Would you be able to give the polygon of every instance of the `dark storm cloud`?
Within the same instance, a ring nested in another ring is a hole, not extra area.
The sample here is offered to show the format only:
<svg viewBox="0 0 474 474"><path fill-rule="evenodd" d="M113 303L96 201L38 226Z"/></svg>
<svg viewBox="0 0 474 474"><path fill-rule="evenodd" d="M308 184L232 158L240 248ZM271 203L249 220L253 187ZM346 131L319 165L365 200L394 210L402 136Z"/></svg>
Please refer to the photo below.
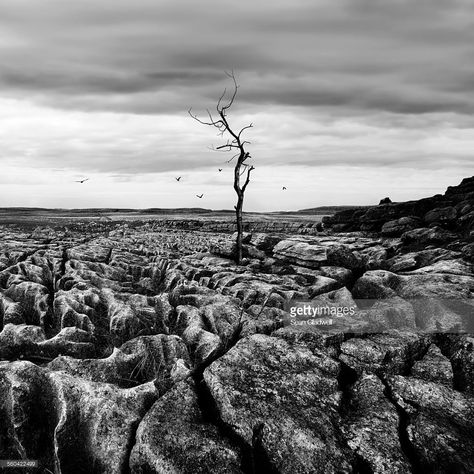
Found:
<svg viewBox="0 0 474 474"><path fill-rule="evenodd" d="M247 100L253 103L268 103L299 106L304 107L343 107L359 110L377 110L405 114L423 114L433 112L456 112L468 114L474 111L474 97L470 100L460 94L437 94L418 89L412 90L394 84L391 90L367 86L359 86L350 81L346 86L343 79L331 85L322 85L315 87L306 86L300 87L280 88L278 97L273 90L263 89L250 91L245 94Z"/></svg>
<svg viewBox="0 0 474 474"><path fill-rule="evenodd" d="M222 79L222 75L215 72L169 71L164 71L137 73L129 73L109 72L100 74L100 72L86 74L80 71L76 74L67 73L58 71L44 71L37 75L32 71L8 71L8 67L4 67L5 71L0 80L6 88L18 89L33 92L45 92L70 95L125 94L144 93L164 89L172 83L175 87L191 86Z"/></svg>
<svg viewBox="0 0 474 474"><path fill-rule="evenodd" d="M472 87L474 79L474 3L467 1L444 0L417 1L395 0L381 2L364 0L274 2L270 8L250 0L235 4L213 1L181 2L141 0L136 2L111 0L78 2L3 0L0 6L0 26L3 32L0 48L0 93L4 96L25 97L57 107L85 110L110 110L148 114L185 111L190 105L205 106L212 102L227 82L221 71L235 68L242 86L241 102L251 104L266 103L306 107L333 107L342 115L354 110L386 111L404 114L426 114L432 112L454 112L471 115L474 110Z"/></svg>

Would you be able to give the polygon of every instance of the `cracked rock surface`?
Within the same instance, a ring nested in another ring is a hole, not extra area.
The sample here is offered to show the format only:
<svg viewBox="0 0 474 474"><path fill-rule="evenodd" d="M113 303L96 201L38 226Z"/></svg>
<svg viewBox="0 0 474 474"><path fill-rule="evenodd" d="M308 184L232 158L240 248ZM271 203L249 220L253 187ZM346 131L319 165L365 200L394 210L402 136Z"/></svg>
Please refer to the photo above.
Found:
<svg viewBox="0 0 474 474"><path fill-rule="evenodd" d="M337 233L294 235L259 232L245 234L245 264L237 267L228 256L232 235L158 227L151 223L90 232L37 229L33 234L11 226L0 228L0 459L37 459L43 473L375 473L474 472L474 322L474 277L468 239L454 224L453 215L465 215L453 205L425 216L390 223L381 234ZM293 323L288 304L293 300L308 301L335 311L348 307L356 308L352 314L337 316L328 328ZM444 230L417 231L431 243L417 249L411 240L421 222L445 226ZM365 210L366 222L379 225L383 213Z"/></svg>

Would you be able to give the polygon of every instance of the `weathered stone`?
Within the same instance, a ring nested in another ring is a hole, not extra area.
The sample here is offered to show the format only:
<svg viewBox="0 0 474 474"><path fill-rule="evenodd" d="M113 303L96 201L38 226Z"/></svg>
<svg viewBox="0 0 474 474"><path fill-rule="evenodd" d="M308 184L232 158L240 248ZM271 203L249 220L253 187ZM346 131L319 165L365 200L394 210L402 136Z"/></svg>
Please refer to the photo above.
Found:
<svg viewBox="0 0 474 474"><path fill-rule="evenodd" d="M443 224L450 223L455 220L457 216L457 212L455 208L451 206L447 207L434 209L425 214L424 221L428 224L434 223L438 223Z"/></svg>
<svg viewBox="0 0 474 474"><path fill-rule="evenodd" d="M402 242L406 245L415 245L422 247L431 244L447 244L457 238L456 234L455 234L436 226L431 228L419 228L404 233L401 237Z"/></svg>
<svg viewBox="0 0 474 474"><path fill-rule="evenodd" d="M369 271L357 280L353 289L353 294L356 298L367 299L390 298L397 295L396 290L399 284L399 278L396 274L382 270L376 270L372 271Z"/></svg>
<svg viewBox="0 0 474 474"><path fill-rule="evenodd" d="M235 258L236 252L236 245L234 241L226 241L221 243L214 245L210 248L211 252L219 257L230 258L230 259Z"/></svg>
<svg viewBox="0 0 474 474"><path fill-rule="evenodd" d="M206 325L202 318L199 310L195 307L182 305L177 307L176 330L177 334L180 335L187 345L195 363L199 364L207 360L215 354L221 346L222 342L218 335L207 330Z"/></svg>
<svg viewBox="0 0 474 474"><path fill-rule="evenodd" d="M387 261L387 270L394 272L405 272L432 265L441 261L452 261L458 259L461 255L460 253L440 248L435 248L397 255L388 260Z"/></svg>
<svg viewBox="0 0 474 474"><path fill-rule="evenodd" d="M393 331L387 334L379 334L371 335L364 339L354 338L348 340L341 344L341 351L340 360L359 374L363 372L379 374L390 374L405 373L413 364L426 350L429 344L429 339L428 337L405 331Z"/></svg>
<svg viewBox="0 0 474 474"><path fill-rule="evenodd" d="M53 444L53 434L55 426L55 419L54 400L47 376L44 370L30 362L23 361L0 365L0 458L15 460L27 458L38 460L42 467L53 472L55 463Z"/></svg>
<svg viewBox="0 0 474 474"><path fill-rule="evenodd" d="M450 360L444 356L436 345L431 344L427 352L422 359L416 362L415 363L411 371L411 375L424 380L443 384L449 387L452 387L453 381L453 371Z"/></svg>
<svg viewBox="0 0 474 474"><path fill-rule="evenodd" d="M247 232L243 232L242 235L242 244L249 244L251 241L252 237L252 233ZM235 242L237 239L237 232L236 232L232 234L231 239L231 240Z"/></svg>
<svg viewBox="0 0 474 474"><path fill-rule="evenodd" d="M84 466L90 466L95 472L108 473L123 472L128 469L129 454L136 427L156 398L154 383L150 383L129 389L119 389L109 384L99 384L72 377L63 373L53 372L48 375L54 395L58 420L54 433L54 449L57 465L61 472L76 473L83 472Z"/></svg>
<svg viewBox="0 0 474 474"><path fill-rule="evenodd" d="M129 446L136 426L156 397L153 384L145 385L125 391L106 384L94 384L62 374L52 373L27 362L17 362L4 366L0 366L0 384L1 400L9 402L0 404L2 415L2 423L0 427L1 438L13 444L0 445L0 451L4 450L15 459L21 458L38 459L51 471L57 469L63 472L78 473L84 471L84 466L91 466L91 470L96 472L111 473L122 472L127 468ZM9 432L2 432L5 428Z"/></svg>
<svg viewBox="0 0 474 474"><path fill-rule="evenodd" d="M416 329L416 313L411 303L399 297L393 297L385 300L377 301L370 308L367 312L368 316L366 317L378 325L376 326L382 332L390 329Z"/></svg>
<svg viewBox="0 0 474 474"><path fill-rule="evenodd" d="M386 262L391 251L389 252L390 249L378 246L377 246L363 250L358 253L362 262L362 266L365 270L369 270L382 269L386 268ZM361 268L357 269L361 271Z"/></svg>
<svg viewBox="0 0 474 474"><path fill-rule="evenodd" d="M353 292L356 298L383 298L398 295L405 298L418 298L423 297L428 298L451 299L471 299L471 293L469 289L474 283L474 276L460 275L445 273L416 273L404 275L397 275L394 273L382 270L368 271L360 278L356 282Z"/></svg>
<svg viewBox="0 0 474 474"><path fill-rule="evenodd" d="M24 321L28 324L40 325L44 327L46 320L46 316L48 312L50 298L48 289L44 285L37 283L28 281L24 281L17 284L13 284L5 291L4 295L13 301L21 302L21 309Z"/></svg>
<svg viewBox="0 0 474 474"><path fill-rule="evenodd" d="M293 344L299 344L304 345L313 351L319 352L322 351L335 358L336 359L339 354L340 344L345 340L345 335L343 332L315 331L308 331L307 328L300 326L288 326L288 325L274 331L269 335L284 339Z"/></svg>
<svg viewBox="0 0 474 474"><path fill-rule="evenodd" d="M462 252L463 258L464 258L469 261L474 262L474 243L472 243L467 245L462 248Z"/></svg>
<svg viewBox="0 0 474 474"><path fill-rule="evenodd" d="M334 246L328 248L326 256L328 265L333 266L338 266L346 268L350 270L356 270L362 267L362 263L360 259L352 252L346 247L342 246Z"/></svg>
<svg viewBox="0 0 474 474"><path fill-rule="evenodd" d="M420 225L420 219L413 217L402 217L402 218L386 222L381 229L381 234L388 237L400 236L406 232L414 229Z"/></svg>
<svg viewBox="0 0 474 474"><path fill-rule="evenodd" d="M350 390L350 410L342 428L349 446L363 461L364 465L370 467L370 472L377 473L412 473L411 465L402 448L398 433L399 417L396 409L384 394L385 388L383 384L377 376L371 374L362 376Z"/></svg>
<svg viewBox="0 0 474 474"><path fill-rule="evenodd" d="M317 268L327 264L326 253L326 248L318 245L313 245L303 242L288 240L281 241L274 247L273 252L275 258L302 266L313 268Z"/></svg>
<svg viewBox="0 0 474 474"><path fill-rule="evenodd" d="M264 233L253 233L250 242L250 244L254 245L257 249L262 250L266 252L271 252L277 243L281 241L283 237L281 236Z"/></svg>
<svg viewBox="0 0 474 474"><path fill-rule="evenodd" d="M406 429L406 434L419 470L423 472L471 472L474 468L474 427L473 423L474 407L473 400L443 385L418 379L413 377L392 376L388 378L388 384L395 400L402 410L408 414L409 423Z"/></svg>
<svg viewBox="0 0 474 474"><path fill-rule="evenodd" d="M457 341L453 342L448 349L454 349L450 358L454 373L454 383L456 388L460 390L466 391L474 395L474 337L466 336Z"/></svg>
<svg viewBox="0 0 474 474"><path fill-rule="evenodd" d="M201 411L199 399L192 382L185 381L179 383L157 401L148 412L140 423L136 435L136 441L131 453L130 462L131 473L143 473L147 472L166 473L177 472L185 474L212 473L224 472L229 473L241 473L241 454L237 448L225 439L206 414Z"/></svg>
<svg viewBox="0 0 474 474"><path fill-rule="evenodd" d="M60 371L94 382L113 383L119 386L128 387L158 379L158 384L170 376L171 371L177 361L181 360L190 366L190 360L186 346L180 338L174 335L157 335L155 336L142 336L129 341L122 345L119 349L115 349L109 357L100 359L78 359L71 357L58 357L48 364L48 368L55 371Z"/></svg>
<svg viewBox="0 0 474 474"><path fill-rule="evenodd" d="M353 277L353 273L348 269L342 267L332 266L321 266L320 271L321 275L330 278L339 282L343 285L346 286L351 283Z"/></svg>
<svg viewBox="0 0 474 474"><path fill-rule="evenodd" d="M339 365L330 358L320 353L316 353L299 344L292 345L281 339L260 335L254 335L241 341L225 355L209 366L204 373L204 379L217 406L222 421L255 450L261 452L266 462L282 473L299 473L349 471L352 455L338 435L340 395L336 378L339 371ZM268 464L261 464L258 472L268 468Z"/></svg>
<svg viewBox="0 0 474 474"><path fill-rule="evenodd" d="M22 357L26 354L35 354L37 351L37 344L45 340L46 338L43 329L38 326L20 324L22 325L7 324L0 333L0 358L18 358Z"/></svg>
<svg viewBox="0 0 474 474"><path fill-rule="evenodd" d="M55 357L59 355L67 355L78 358L84 358L96 356L97 350L94 340L89 333L75 327L65 327L54 337L38 343L38 351L41 356L50 357Z"/></svg>
<svg viewBox="0 0 474 474"><path fill-rule="evenodd" d="M314 297L324 293L335 290L341 287L342 283L334 279L323 276L319 276L316 280L312 285L308 287L308 294L310 298L314 298Z"/></svg>

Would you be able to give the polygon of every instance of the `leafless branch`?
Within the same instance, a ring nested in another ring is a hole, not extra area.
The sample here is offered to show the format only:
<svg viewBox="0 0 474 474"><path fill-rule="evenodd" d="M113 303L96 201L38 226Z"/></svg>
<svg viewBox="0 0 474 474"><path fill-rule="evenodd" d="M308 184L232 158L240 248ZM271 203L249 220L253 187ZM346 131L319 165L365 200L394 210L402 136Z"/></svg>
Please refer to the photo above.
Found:
<svg viewBox="0 0 474 474"><path fill-rule="evenodd" d="M228 151L233 148L240 148L240 146L231 142L229 142L223 145L219 145L221 146L216 147L216 150L221 150L225 148L228 148L227 152Z"/></svg>
<svg viewBox="0 0 474 474"><path fill-rule="evenodd" d="M241 136L241 135L245 130L253 127L253 125L251 122L250 124L242 128L238 134L239 140Z"/></svg>
<svg viewBox="0 0 474 474"><path fill-rule="evenodd" d="M235 99L239 87L236 80L234 72L233 73L233 69L231 73L226 72L226 75L233 80L234 86L234 90L232 95L227 105L223 106L220 107L221 113L225 115L225 111L229 109L232 105Z"/></svg>
<svg viewBox="0 0 474 474"><path fill-rule="evenodd" d="M255 169L253 165L249 167L247 171L247 177L245 182L243 186L242 187L242 192L244 193L250 181L250 177L251 171L253 171Z"/></svg>
<svg viewBox="0 0 474 474"><path fill-rule="evenodd" d="M225 125L222 120L214 120L211 114L207 111L209 115L211 121L209 122L205 121L201 119L195 114L192 113L192 108L188 109L188 114L195 120L200 123L204 125L213 126L219 129L219 131L222 127L226 126Z"/></svg>
<svg viewBox="0 0 474 474"><path fill-rule="evenodd" d="M241 153L238 153L234 155L228 160L227 159L227 163L230 163L231 161L241 155L239 154Z"/></svg>
<svg viewBox="0 0 474 474"><path fill-rule="evenodd" d="M221 103L227 91L227 88L224 88L224 90L217 103L216 108L217 112L220 113L221 111Z"/></svg>

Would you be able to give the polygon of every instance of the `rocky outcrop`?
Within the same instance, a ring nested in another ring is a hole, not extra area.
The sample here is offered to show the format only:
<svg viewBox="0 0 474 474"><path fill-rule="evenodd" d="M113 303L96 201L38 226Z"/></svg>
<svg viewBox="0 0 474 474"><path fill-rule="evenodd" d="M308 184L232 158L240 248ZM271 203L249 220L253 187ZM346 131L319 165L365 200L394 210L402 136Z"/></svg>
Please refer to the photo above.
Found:
<svg viewBox="0 0 474 474"><path fill-rule="evenodd" d="M382 202L377 206L366 208L348 210L323 218L324 229L332 228L335 232L360 231L382 232L386 236L399 236L416 228L436 226L466 235L474 229L474 177L466 178L457 186L449 187L444 195L438 195L416 201L393 203ZM420 225L421 221L425 225Z"/></svg>
<svg viewBox="0 0 474 474"><path fill-rule="evenodd" d="M405 232L401 237L402 242L406 245L410 245L422 248L424 248L428 245L437 244L447 244L457 239L457 235L455 233L445 230L438 226L435 226L430 228L420 228Z"/></svg>
<svg viewBox="0 0 474 474"><path fill-rule="evenodd" d="M403 234L416 228L420 227L421 219L414 217L407 216L409 217L402 217L398 219L390 221L385 222L382 226L381 231L381 235L389 237L399 237Z"/></svg>

